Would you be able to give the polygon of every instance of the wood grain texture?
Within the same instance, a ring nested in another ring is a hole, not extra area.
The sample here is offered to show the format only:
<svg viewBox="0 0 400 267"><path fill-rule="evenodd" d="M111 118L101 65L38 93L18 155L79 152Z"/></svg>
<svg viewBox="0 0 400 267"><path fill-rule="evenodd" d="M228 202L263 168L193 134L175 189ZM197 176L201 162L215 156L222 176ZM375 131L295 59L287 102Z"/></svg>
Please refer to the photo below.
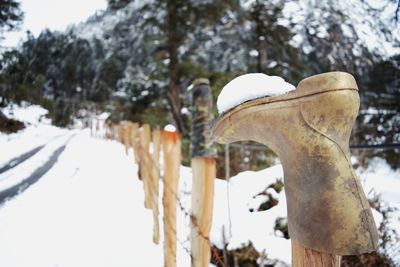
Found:
<svg viewBox="0 0 400 267"><path fill-rule="evenodd" d="M152 159L153 165L151 171L152 171L151 180L152 178L151 187L151 198L153 214L153 224L154 222L153 231L153 242L158 245L160 241L159 224L159 208L158 204L159 192L160 165L160 157L161 137L161 133L159 129L154 130L152 135L153 143L153 148Z"/></svg>
<svg viewBox="0 0 400 267"><path fill-rule="evenodd" d="M118 141L122 144L124 144L123 135L124 137L124 129L123 124L121 121L118 125Z"/></svg>
<svg viewBox="0 0 400 267"><path fill-rule="evenodd" d="M215 159L210 157L206 158L202 157L192 158L192 166L193 178L192 193L191 239L192 267L205 267L209 266L211 256L209 240L209 234L212 223L212 218L214 194L214 183L216 172Z"/></svg>
<svg viewBox="0 0 400 267"><path fill-rule="evenodd" d="M165 260L164 267L176 267L176 244L177 240L176 231L177 200L181 158L181 146L180 135L176 132L162 131L162 141L164 165L164 170L163 181L164 185L163 189L164 227L164 256Z"/></svg>
<svg viewBox="0 0 400 267"><path fill-rule="evenodd" d="M152 209L151 202L150 189L151 177L152 173L151 171L152 165L151 159L149 155L150 151L151 133L150 127L148 124L144 124L140 129L139 133L140 151L140 156L141 154L139 166L140 170L140 175L142 179L144 187L145 197L144 206L148 209Z"/></svg>
<svg viewBox="0 0 400 267"><path fill-rule="evenodd" d="M292 241L292 267L340 267L341 256L316 251L316 250L309 249L303 246L299 243L293 240Z"/></svg>
<svg viewBox="0 0 400 267"><path fill-rule="evenodd" d="M139 136L138 138L139 124L137 123L132 123L130 127L130 134L131 142L130 142L134 152L134 160L136 164L138 164L140 155L139 152Z"/></svg>
<svg viewBox="0 0 400 267"><path fill-rule="evenodd" d="M130 131L130 122L126 122L123 126L123 143L125 147L125 152L127 156L129 152L130 142L131 144Z"/></svg>

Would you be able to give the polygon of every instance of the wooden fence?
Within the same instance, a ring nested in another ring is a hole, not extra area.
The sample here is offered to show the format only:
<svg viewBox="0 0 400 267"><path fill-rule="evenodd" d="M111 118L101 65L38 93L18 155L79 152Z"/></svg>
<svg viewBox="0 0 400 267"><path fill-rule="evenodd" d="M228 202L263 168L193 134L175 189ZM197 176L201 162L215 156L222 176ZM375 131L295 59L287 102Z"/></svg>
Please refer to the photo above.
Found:
<svg viewBox="0 0 400 267"><path fill-rule="evenodd" d="M95 132L97 131L104 133L103 138L118 141L124 145L126 155L129 155L129 150L133 151L134 158L133 163L138 165L138 178L143 182L144 198L144 208L152 210L153 216L153 240L154 244L160 244L159 193L159 182L163 181L162 204L163 211L164 216L163 220L164 234L164 266L169 267L176 267L176 257L177 243L181 246L185 252L189 254L192 262L192 266L202 266L196 263L204 261L204 253L208 266L210 250L215 261L221 266L225 266L215 247L211 248L208 232L212 221L204 222L204 218L193 212L193 207L190 211L183 205L179 195L179 190L178 186L179 182L181 163L181 137L179 133L165 130L153 129L147 124L140 125L136 123L128 121L122 121L118 124L107 124L105 129L97 129L91 133L98 138L100 134ZM193 251L195 248L188 248L181 242L177 238L177 211L178 207L182 211L185 216L190 219L192 231L191 235L202 244L202 248L197 248L197 254L202 254L194 256ZM209 207L208 214L212 211ZM208 181L209 187L212 182Z"/></svg>

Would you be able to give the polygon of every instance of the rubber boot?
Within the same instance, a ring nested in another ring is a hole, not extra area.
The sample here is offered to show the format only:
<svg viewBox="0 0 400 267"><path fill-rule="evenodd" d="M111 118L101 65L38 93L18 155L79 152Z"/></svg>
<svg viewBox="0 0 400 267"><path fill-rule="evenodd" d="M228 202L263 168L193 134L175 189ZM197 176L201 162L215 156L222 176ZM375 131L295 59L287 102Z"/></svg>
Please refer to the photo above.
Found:
<svg viewBox="0 0 400 267"><path fill-rule="evenodd" d="M280 96L259 98L240 105L222 115L212 126L212 136L218 143L228 143L247 140L252 140L270 147L280 158L284 172L285 191L287 200L289 236L304 246L319 251L339 255L354 255L374 251L377 246L378 235L369 204L350 161L349 142L350 133L359 109L358 87L354 79L350 74L341 72L331 72L310 77L300 82L296 90Z"/></svg>

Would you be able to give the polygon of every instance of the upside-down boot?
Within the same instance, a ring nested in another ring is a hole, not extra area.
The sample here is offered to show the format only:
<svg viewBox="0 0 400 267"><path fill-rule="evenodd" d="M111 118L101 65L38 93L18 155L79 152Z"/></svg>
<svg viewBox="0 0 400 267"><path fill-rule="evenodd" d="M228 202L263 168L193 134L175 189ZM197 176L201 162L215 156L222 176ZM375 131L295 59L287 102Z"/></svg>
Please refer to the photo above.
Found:
<svg viewBox="0 0 400 267"><path fill-rule="evenodd" d="M350 161L349 142L350 133L359 109L358 87L352 75L342 72L331 72L310 77L301 81L295 90L283 95L271 97L264 97L248 101L228 111L215 121L212 127L212 136L216 142L225 143L247 140L251 140L264 144L276 152L282 163L284 174L285 191L287 200L288 224L290 237L307 248L337 255L352 255L370 252L376 249L378 237L377 231L368 202Z"/></svg>

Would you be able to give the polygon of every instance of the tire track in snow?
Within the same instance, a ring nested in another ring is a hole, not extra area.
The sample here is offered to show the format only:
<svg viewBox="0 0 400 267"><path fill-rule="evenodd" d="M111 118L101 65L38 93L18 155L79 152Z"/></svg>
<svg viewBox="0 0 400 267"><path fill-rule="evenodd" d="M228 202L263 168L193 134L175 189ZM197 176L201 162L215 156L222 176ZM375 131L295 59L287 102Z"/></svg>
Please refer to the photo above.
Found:
<svg viewBox="0 0 400 267"><path fill-rule="evenodd" d="M26 160L34 155L42 149L45 145L41 145L19 156L12 159L8 162L1 168L0 169L0 174L9 170L15 167Z"/></svg>
<svg viewBox="0 0 400 267"><path fill-rule="evenodd" d="M20 194L24 191L30 186L35 183L54 166L62 152L64 151L66 147L69 142L76 134L74 134L60 147L55 150L49 158L49 160L45 162L42 166L38 167L30 176L19 183L8 188L0 192L0 205L4 204L7 201ZM37 147L33 150L38 149ZM41 149L38 150L37 152ZM27 154L30 152L26 153Z"/></svg>
<svg viewBox="0 0 400 267"><path fill-rule="evenodd" d="M5 172L15 167L33 156L46 146L46 144L45 144L38 146L29 151L18 156L10 160L0 168L0 174ZM49 142L53 141L54 140L64 135L58 135L48 141Z"/></svg>

